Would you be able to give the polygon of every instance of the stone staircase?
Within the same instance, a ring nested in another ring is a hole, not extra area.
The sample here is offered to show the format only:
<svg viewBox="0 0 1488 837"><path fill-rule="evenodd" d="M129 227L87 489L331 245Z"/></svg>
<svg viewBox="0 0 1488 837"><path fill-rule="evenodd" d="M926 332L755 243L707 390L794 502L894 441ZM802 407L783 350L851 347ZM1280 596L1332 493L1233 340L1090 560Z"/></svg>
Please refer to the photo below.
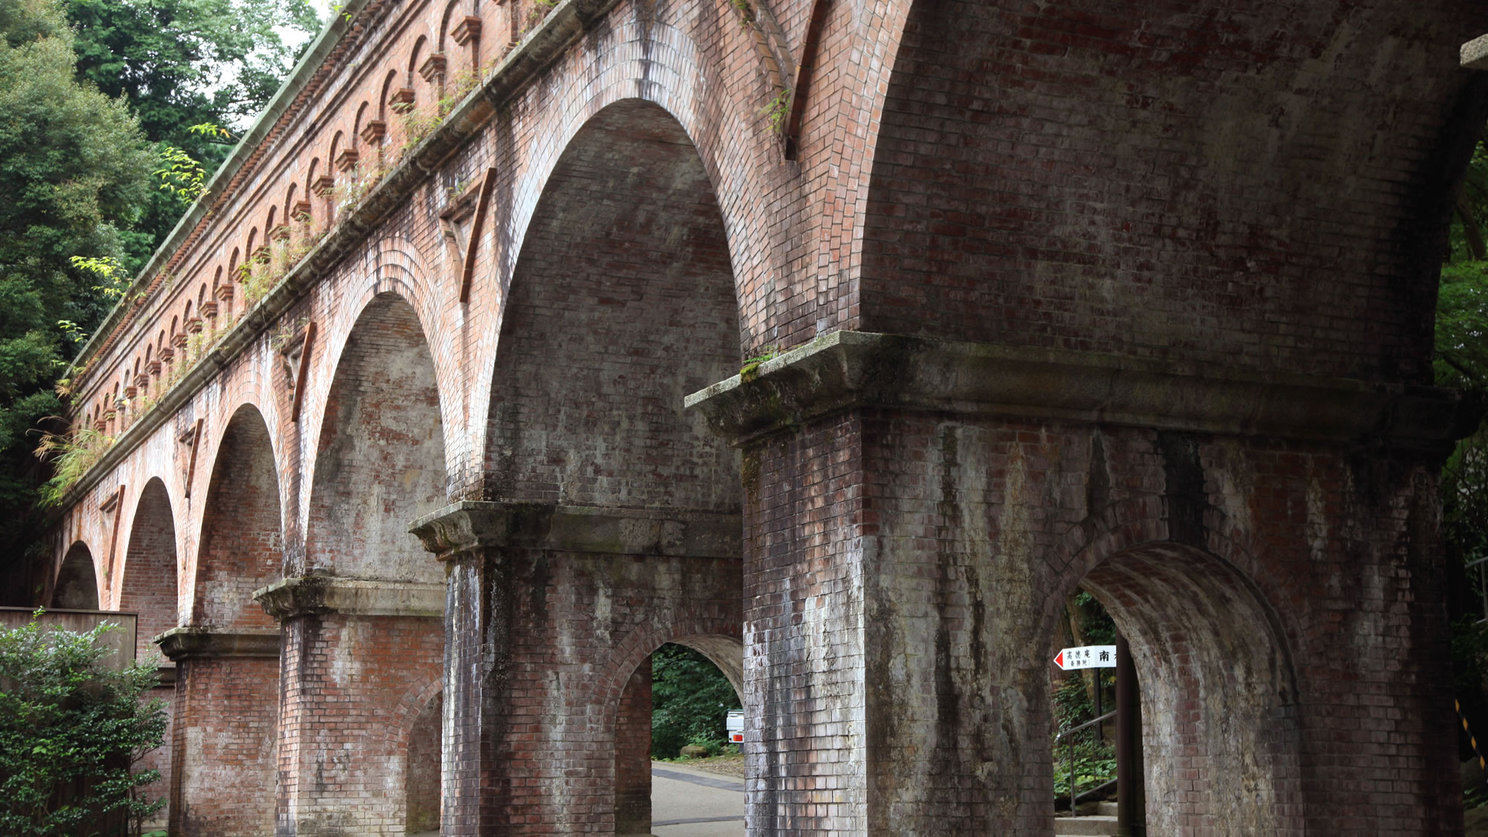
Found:
<svg viewBox="0 0 1488 837"><path fill-rule="evenodd" d="M1055 837L1114 837L1117 833L1117 805L1113 802L1100 802L1093 805L1080 805L1079 816L1057 815L1054 820L1054 829Z"/></svg>

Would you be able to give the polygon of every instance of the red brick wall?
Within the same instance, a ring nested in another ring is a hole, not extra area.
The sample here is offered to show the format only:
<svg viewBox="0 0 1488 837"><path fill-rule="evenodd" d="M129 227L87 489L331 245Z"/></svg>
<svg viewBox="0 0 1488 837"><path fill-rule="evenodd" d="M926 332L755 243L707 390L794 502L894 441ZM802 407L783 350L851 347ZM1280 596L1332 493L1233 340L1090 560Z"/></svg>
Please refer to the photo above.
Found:
<svg viewBox="0 0 1488 837"><path fill-rule="evenodd" d="M173 730L171 833L189 837L210 837L229 834L261 835L273 833L279 663L274 659L222 658L185 660L180 666Z"/></svg>
<svg viewBox="0 0 1488 837"><path fill-rule="evenodd" d="M1131 640L1143 689L1150 825L1165 834L1229 821L1248 833L1303 833L1333 823L1378 833L1416 833L1424 822L1455 828L1451 730L1438 559L1432 545L1434 490L1421 469L1363 459L1339 448L1056 424L957 420L936 414L869 411L826 420L746 453L747 703L761 727L751 755L750 828L761 833L868 831L1034 833L1049 827L1048 658L1066 598L1082 583L1101 598ZM831 788L841 805L824 807L812 789ZM859 765L866 767L867 793L854 789Z"/></svg>
<svg viewBox="0 0 1488 837"><path fill-rule="evenodd" d="M496 648L484 729L493 744L485 764L482 834L563 834L615 831L617 736L628 724L623 713L625 689L639 667L663 643L698 636L739 636L739 566L734 560L595 555L511 550L498 559L510 568L504 584L492 590L499 608L509 608L511 631Z"/></svg>
<svg viewBox="0 0 1488 837"><path fill-rule="evenodd" d="M296 833L346 833L369 834L395 832L408 823L410 738L431 688L437 688L441 672L443 638L434 619L406 617L369 617L328 614L293 617L286 621L278 769L278 828Z"/></svg>
<svg viewBox="0 0 1488 837"><path fill-rule="evenodd" d="M1428 18L1403 3L1205 3L1162 6L1084 2L1012 7L963 2L914 4L883 108L864 235L861 329L1123 354L1167 360L1373 379L1428 381L1435 279L1446 214L1443 187L1464 153L1457 138L1476 128L1453 112L1469 74L1455 67L1461 34L1488 28L1482 6L1463 2L1439 3ZM1382 50L1404 65L1384 70Z"/></svg>
<svg viewBox="0 0 1488 837"><path fill-rule="evenodd" d="M635 671L624 688L618 709L614 742L615 834L651 834L651 758L652 668L648 657Z"/></svg>

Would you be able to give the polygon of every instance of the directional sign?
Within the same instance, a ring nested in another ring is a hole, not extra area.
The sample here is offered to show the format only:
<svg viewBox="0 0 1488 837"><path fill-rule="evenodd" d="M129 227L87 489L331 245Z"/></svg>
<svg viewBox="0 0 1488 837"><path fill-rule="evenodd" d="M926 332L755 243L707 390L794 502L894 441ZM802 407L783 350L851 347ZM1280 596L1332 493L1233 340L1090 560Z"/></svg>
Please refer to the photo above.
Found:
<svg viewBox="0 0 1488 837"><path fill-rule="evenodd" d="M1114 668L1116 664L1116 645L1101 645L1099 646L1087 646L1063 649L1053 660L1063 671L1092 668Z"/></svg>

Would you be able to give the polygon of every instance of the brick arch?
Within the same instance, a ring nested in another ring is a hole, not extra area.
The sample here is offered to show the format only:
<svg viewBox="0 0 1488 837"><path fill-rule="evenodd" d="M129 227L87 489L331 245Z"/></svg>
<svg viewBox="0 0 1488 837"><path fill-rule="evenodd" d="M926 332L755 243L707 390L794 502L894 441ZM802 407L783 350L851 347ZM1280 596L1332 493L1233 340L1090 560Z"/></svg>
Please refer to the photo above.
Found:
<svg viewBox="0 0 1488 837"><path fill-rule="evenodd" d="M437 831L439 826L441 781L443 680L436 677L422 687L407 694L395 712L400 722L388 726L388 732L397 738L392 752L401 754L403 761L403 807L405 824L407 832Z"/></svg>
<svg viewBox="0 0 1488 837"><path fill-rule="evenodd" d="M140 659L156 653L151 638L178 625L179 589L177 571L179 565L176 517L169 493L161 478L153 477L147 482L136 503L121 567L122 578L119 610L138 612L136 652Z"/></svg>
<svg viewBox="0 0 1488 837"><path fill-rule="evenodd" d="M680 124L659 105L630 98L599 112L574 138L549 177L523 242L503 310L485 439L487 497L593 505L678 506L723 511L739 508L736 455L680 409L683 397L733 373L739 361L737 307L724 223L703 163ZM560 380L541 373L555 365L566 370Z"/></svg>
<svg viewBox="0 0 1488 837"><path fill-rule="evenodd" d="M760 208L770 200L771 168L780 163L778 140L759 119L758 106L750 102L723 101L701 95L723 70L709 62L708 54L682 25L670 21L624 19L602 35L596 35L544 96L543 109L551 114L525 150L529 157L512 189L507 227L512 238L500 255L496 279L503 288L507 286L536 209L560 158L594 117L609 107L634 99L655 104L675 120L697 150L718 201L734 270L743 344L752 348L772 338L764 331L776 301L769 296L778 289L775 278L758 274L762 266L785 270L772 262L778 230ZM738 48L754 54L752 37L742 26L723 27L724 38L739 38ZM666 61L646 60L636 43L665 44Z"/></svg>
<svg viewBox="0 0 1488 837"><path fill-rule="evenodd" d="M386 291L375 296L359 314L340 347L326 395L311 474L305 557L308 572L347 576L435 582L441 578L439 568L406 527L412 520L443 505L446 499L446 439L434 361L416 311L403 296Z"/></svg>
<svg viewBox="0 0 1488 837"><path fill-rule="evenodd" d="M83 541L77 541L70 546L64 557L54 581L51 602L53 608L68 609L95 610L99 608L99 585L93 553Z"/></svg>
<svg viewBox="0 0 1488 837"><path fill-rule="evenodd" d="M611 719L630 677L656 650L668 643L682 645L701 653L720 669L742 698L744 670L742 628L739 622L728 617L701 616L694 618L682 618L673 623L631 632L618 643L600 680L597 700Z"/></svg>
<svg viewBox="0 0 1488 837"><path fill-rule="evenodd" d="M1155 543L1123 551L1102 562L1084 578L1084 586L1101 601L1129 641L1142 692L1147 799L1147 823L1154 833L1176 833L1189 821L1228 822L1240 833L1305 833L1303 791L1298 780L1302 753L1296 676L1274 612L1245 577L1214 555L1170 543Z"/></svg>
<svg viewBox="0 0 1488 837"><path fill-rule="evenodd" d="M1061 604L1082 587L1102 602L1130 644L1142 693L1147 822L1152 833L1177 833L1185 822L1229 822L1242 833L1301 833L1306 830L1303 789L1298 782L1304 750L1298 708L1300 689L1289 632L1279 612L1257 581L1262 571L1260 560L1227 534L1234 530L1221 509L1203 507L1206 538L1202 548L1177 543L1170 537L1168 509L1160 496L1139 496L1096 510L1063 540L1067 562L1058 576L1062 585L1049 593L1042 615L1042 636L1056 637Z"/></svg>
<svg viewBox="0 0 1488 837"><path fill-rule="evenodd" d="M281 578L284 541L281 489L272 436L263 413L246 403L232 414L219 439L214 454L202 512L192 584L190 624L233 630L275 628L275 623L252 598L252 592Z"/></svg>
<svg viewBox="0 0 1488 837"><path fill-rule="evenodd" d="M1242 6L1215 0L1160 11L1147 5L1082 2L1023 7L963 1L912 5L882 106L863 228L859 328L1142 358L1354 378L1429 382L1430 318L1442 223L1451 161L1435 159L1440 148L1464 149L1456 112L1468 76L1457 69L1455 46L1481 29L1483 14L1466 3L1443 4L1425 18L1404 4L1326 2L1309 5L1303 14L1277 2ZM1357 82L1373 74L1373 57L1340 45L1390 42L1397 58L1420 68L1381 93ZM1343 228L1331 225L1339 204L1370 206ZM1284 324L1330 311L1300 338ZM1288 31L1285 47L1264 33Z"/></svg>
<svg viewBox="0 0 1488 837"><path fill-rule="evenodd" d="M378 297L390 295L400 298L412 308L433 358L442 425L445 429L447 468L453 474L458 467L460 454L458 441L463 434L463 391L459 383L462 372L455 362L457 348L452 341L456 329L448 328L440 303L442 297L427 266L428 261L412 241L402 238L389 238L380 241L363 255L355 270L368 278L354 295L342 297L338 306L327 314L319 342L325 346L323 359L316 361L311 370L312 380L331 380L357 320ZM307 393L301 420L308 438L320 438L328 387L313 385ZM302 519L308 505L307 496L301 510Z"/></svg>

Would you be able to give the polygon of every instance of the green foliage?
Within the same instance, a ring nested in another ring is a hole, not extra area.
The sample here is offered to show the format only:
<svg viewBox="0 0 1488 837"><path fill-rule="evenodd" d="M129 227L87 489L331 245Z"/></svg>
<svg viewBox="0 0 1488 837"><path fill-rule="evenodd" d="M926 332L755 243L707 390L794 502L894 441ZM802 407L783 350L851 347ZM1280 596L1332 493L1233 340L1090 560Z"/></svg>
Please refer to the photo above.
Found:
<svg viewBox="0 0 1488 837"><path fill-rule="evenodd" d="M21 628L0 631L0 833L22 837L45 837L92 833L99 816L121 814L137 821L163 805L140 798L139 789L160 777L155 770L136 772L132 769L143 754L160 745L167 722L161 701L143 699L156 681L154 665L138 664L113 672L99 662L106 652L96 640L111 625L102 625L86 633L44 629L34 620Z"/></svg>
<svg viewBox="0 0 1488 837"><path fill-rule="evenodd" d="M788 116L791 99L791 91L787 88L780 88L775 97L771 99L761 111L761 115L766 116L771 131L778 135L783 135L786 129L786 120Z"/></svg>
<svg viewBox="0 0 1488 837"><path fill-rule="evenodd" d="M27 515L44 474L31 452L35 441L27 436L39 421L62 411L53 386L82 338L100 323L114 300L95 291L98 275L71 262L74 255L101 261L122 256L121 232L133 222L148 191L150 157L126 105L76 81L73 35L56 0L10 0L0 3L0 161L0 321L0 516L10 524L0 528L0 573L15 573L18 559L40 541L38 520ZM10 574L0 585L0 600L23 605L29 593L21 576Z"/></svg>
<svg viewBox="0 0 1488 837"><path fill-rule="evenodd" d="M1082 590L1076 593L1072 601L1080 626L1082 645L1111 645L1116 643L1117 630L1113 620L1097 599L1092 595Z"/></svg>
<svg viewBox="0 0 1488 837"><path fill-rule="evenodd" d="M217 126L243 129L260 112L289 73L299 52L320 26L309 0L65 0L66 16L76 30L77 76L112 97L123 99L137 116L147 142L151 142L168 186L145 198L136 233L125 236L125 272L135 274L176 223L184 202L193 201L232 149L232 136Z"/></svg>
<svg viewBox="0 0 1488 837"><path fill-rule="evenodd" d="M1069 746L1062 742L1054 749L1054 790L1056 802L1066 802L1069 797L1072 781L1078 794L1099 786L1116 778L1116 762L1114 745L1108 742L1099 741L1089 736L1082 736L1074 745L1072 762Z"/></svg>
<svg viewBox="0 0 1488 837"><path fill-rule="evenodd" d="M1072 764L1074 781L1077 793L1098 786L1114 778L1116 774L1114 744L1102 739L1095 726L1051 741L1054 761L1054 778L1056 801L1068 801ZM1097 717L1081 672L1062 681L1055 690L1053 702L1057 731L1069 730ZM1092 669L1096 676L1102 676L1103 669Z"/></svg>
<svg viewBox="0 0 1488 837"><path fill-rule="evenodd" d="M79 428L69 435L44 433L36 451L37 457L50 463L52 467L52 476L39 488L39 502L46 507L59 505L69 490L108 449L113 443L113 439L92 428Z"/></svg>
<svg viewBox="0 0 1488 837"><path fill-rule="evenodd" d="M690 743L709 748L710 754L720 751L726 738L726 717L729 710L739 707L739 699L732 686L719 669L698 651L668 643L652 654L652 755L656 758L675 758L682 746Z"/></svg>

